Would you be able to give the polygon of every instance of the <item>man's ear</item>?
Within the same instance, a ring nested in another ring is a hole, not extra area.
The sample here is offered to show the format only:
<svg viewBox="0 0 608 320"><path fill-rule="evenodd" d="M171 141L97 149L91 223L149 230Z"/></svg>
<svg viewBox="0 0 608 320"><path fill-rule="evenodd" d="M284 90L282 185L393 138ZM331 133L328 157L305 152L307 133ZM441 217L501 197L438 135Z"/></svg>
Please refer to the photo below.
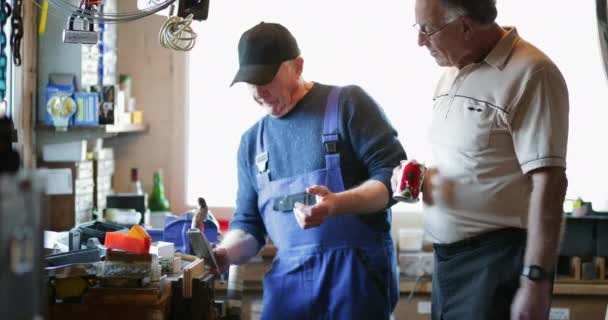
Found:
<svg viewBox="0 0 608 320"><path fill-rule="evenodd" d="M472 19L466 16L462 17L461 18L460 27L462 28L465 40L471 40L473 37L474 32L477 25Z"/></svg>
<svg viewBox="0 0 608 320"><path fill-rule="evenodd" d="M294 59L294 65L296 74L299 78L302 74L303 70L304 61L303 57L299 56L298 57Z"/></svg>

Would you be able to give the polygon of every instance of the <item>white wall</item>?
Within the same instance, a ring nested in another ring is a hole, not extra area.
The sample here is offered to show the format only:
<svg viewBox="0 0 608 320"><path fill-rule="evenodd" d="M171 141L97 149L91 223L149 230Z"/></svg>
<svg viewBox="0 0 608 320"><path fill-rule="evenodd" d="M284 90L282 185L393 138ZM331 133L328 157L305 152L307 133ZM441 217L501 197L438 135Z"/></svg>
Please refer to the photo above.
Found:
<svg viewBox="0 0 608 320"><path fill-rule="evenodd" d="M299 3L299 7L290 1L270 0L212 1L208 21L195 24L200 39L191 54L190 69L190 123L188 200L191 204L198 195L206 195L212 205L233 206L236 187L236 153L240 134L262 115L243 85L228 86L237 68L237 43L242 32L260 21L279 22L288 27L299 41L305 61L304 75L307 79L330 84L359 84L369 92L383 107L396 128L410 158L424 159L428 154L425 142L425 127L428 121L432 89L440 71L425 49L417 47L414 29L413 1L393 0L379 2L335 0L329 1L313 0ZM596 209L608 211L608 192L605 186L608 174L602 167L608 160L608 149L603 141L608 136L604 123L608 115L608 108L605 104L608 89L599 51L594 2L584 1L573 5L569 2L512 0L498 1L499 23L507 25L516 25L520 35L546 52L562 70L569 86L571 101L569 152L568 156L569 198L580 196L593 201ZM397 211L418 211L418 206L396 207Z"/></svg>
<svg viewBox="0 0 608 320"><path fill-rule="evenodd" d="M185 136L187 131L186 112L187 89L185 84L187 77L187 54L162 48L158 41L158 33L166 18L161 16L152 16L133 22L120 24L118 31L119 36L118 69L120 73L129 74L132 78L132 95L136 97L137 109L143 111L145 122L151 126L147 133L116 137L105 141L106 145L114 148L115 153L116 169L113 182L116 192L126 192L130 181L130 170L133 166L138 168L144 191L151 193L153 184L153 172L159 169L163 170L165 190L171 206L171 211L177 214L182 213L187 209L185 197L185 163L186 159ZM120 12L134 12L135 2L118 1Z"/></svg>

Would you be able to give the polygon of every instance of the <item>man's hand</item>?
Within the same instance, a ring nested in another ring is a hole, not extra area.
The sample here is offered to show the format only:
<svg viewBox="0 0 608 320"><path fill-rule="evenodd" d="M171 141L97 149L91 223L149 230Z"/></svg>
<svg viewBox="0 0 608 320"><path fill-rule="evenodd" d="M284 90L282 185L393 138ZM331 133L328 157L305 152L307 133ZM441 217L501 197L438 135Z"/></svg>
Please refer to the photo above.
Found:
<svg viewBox="0 0 608 320"><path fill-rule="evenodd" d="M453 191L453 182L440 178L436 168L427 168L426 172L425 172L421 189L423 202L427 205L433 205L435 201L434 198L443 196L444 198L448 199L449 193ZM398 192L401 179L401 172L405 161L402 161L399 166L394 167L391 179L392 194ZM416 162L416 160L412 160L410 161Z"/></svg>
<svg viewBox="0 0 608 320"><path fill-rule="evenodd" d="M543 281L535 282L523 277L521 283L511 306L511 320L527 320L548 319L551 302L551 283L548 281Z"/></svg>
<svg viewBox="0 0 608 320"><path fill-rule="evenodd" d="M217 247L213 249L213 253L217 262L219 270L214 268L211 271L216 274L221 274L225 272L228 268L229 266L229 262L228 253L226 249L221 247Z"/></svg>
<svg viewBox="0 0 608 320"><path fill-rule="evenodd" d="M320 226L329 216L333 214L336 198L336 194L332 193L326 186L317 185L307 188L307 193L317 196L317 203L312 206L308 206L301 203L294 203L294 214L298 223L302 229L306 229Z"/></svg>
<svg viewBox="0 0 608 320"><path fill-rule="evenodd" d="M427 205L434 205L434 198L433 194L437 192L437 189L435 185L438 181L437 176L437 172L438 172L436 168L428 168L425 174L424 179L422 186L422 198L423 202Z"/></svg>
<svg viewBox="0 0 608 320"><path fill-rule="evenodd" d="M393 173L391 179L392 194L393 194L398 191L398 188L401 178L402 163L399 163L401 164L393 169Z"/></svg>

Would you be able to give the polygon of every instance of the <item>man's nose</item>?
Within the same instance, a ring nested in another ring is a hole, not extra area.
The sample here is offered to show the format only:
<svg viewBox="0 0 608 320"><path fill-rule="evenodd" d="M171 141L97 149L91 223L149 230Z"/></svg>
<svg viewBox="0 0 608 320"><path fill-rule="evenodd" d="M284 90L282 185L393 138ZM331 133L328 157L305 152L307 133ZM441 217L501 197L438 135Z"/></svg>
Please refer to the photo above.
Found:
<svg viewBox="0 0 608 320"><path fill-rule="evenodd" d="M256 96L263 98L267 97L269 93L268 89L263 86L256 86L255 88Z"/></svg>
<svg viewBox="0 0 608 320"><path fill-rule="evenodd" d="M425 46L425 45L429 39L428 38L428 37L421 32L417 32L417 44L420 46Z"/></svg>

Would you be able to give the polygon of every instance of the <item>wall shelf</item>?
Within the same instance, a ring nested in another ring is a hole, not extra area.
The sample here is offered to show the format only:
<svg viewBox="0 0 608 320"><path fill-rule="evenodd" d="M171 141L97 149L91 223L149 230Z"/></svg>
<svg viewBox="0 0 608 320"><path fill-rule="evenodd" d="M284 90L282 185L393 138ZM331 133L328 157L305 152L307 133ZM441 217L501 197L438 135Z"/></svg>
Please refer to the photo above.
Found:
<svg viewBox="0 0 608 320"><path fill-rule="evenodd" d="M49 143L59 143L84 139L85 140L101 138L109 138L129 134L144 133L149 130L149 124L134 124L112 125L80 126L69 126L65 128L58 128L53 126L42 124L38 124L35 129L37 135L38 143L42 145Z"/></svg>
<svg viewBox="0 0 608 320"><path fill-rule="evenodd" d="M73 132L92 132L119 133L125 133L146 132L150 127L146 124L125 124L121 125L107 125L85 126L69 126L65 128L60 128L52 126L46 125L40 125L36 126L36 132L48 132L62 134L60 133Z"/></svg>

